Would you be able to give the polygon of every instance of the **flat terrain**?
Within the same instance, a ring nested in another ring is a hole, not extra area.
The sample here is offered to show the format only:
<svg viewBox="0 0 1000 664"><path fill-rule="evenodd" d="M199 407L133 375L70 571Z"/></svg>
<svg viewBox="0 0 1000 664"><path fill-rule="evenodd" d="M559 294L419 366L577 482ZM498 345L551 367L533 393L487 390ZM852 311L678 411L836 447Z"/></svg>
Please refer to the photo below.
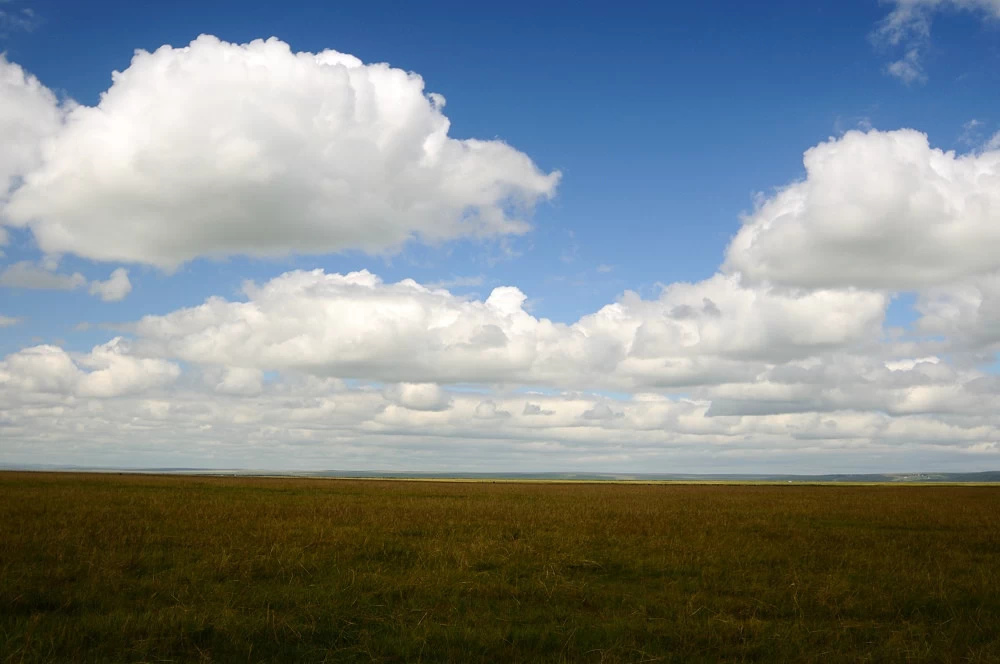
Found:
<svg viewBox="0 0 1000 664"><path fill-rule="evenodd" d="M748 486L427 482L0 473L0 662L254 661L283 662L356 661L676 661L869 661L1000 662L1000 488L943 486Z"/></svg>

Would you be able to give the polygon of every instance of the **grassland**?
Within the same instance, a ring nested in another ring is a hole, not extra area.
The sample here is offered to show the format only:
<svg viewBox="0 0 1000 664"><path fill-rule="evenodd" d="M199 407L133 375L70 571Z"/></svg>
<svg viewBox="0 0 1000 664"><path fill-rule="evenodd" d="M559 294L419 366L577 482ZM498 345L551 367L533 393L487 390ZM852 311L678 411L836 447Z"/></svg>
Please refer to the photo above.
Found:
<svg viewBox="0 0 1000 664"><path fill-rule="evenodd" d="M620 484L464 483L0 473L0 662L238 661L243 662L397 661L677 661L871 661L1000 662L1000 488L940 486L705 486Z"/></svg>

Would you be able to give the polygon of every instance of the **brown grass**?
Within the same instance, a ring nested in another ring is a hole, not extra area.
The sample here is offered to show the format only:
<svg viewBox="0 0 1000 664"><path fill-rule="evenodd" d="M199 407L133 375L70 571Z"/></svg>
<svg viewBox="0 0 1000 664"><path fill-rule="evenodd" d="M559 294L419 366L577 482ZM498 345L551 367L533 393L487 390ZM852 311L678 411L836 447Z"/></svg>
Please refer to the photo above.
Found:
<svg viewBox="0 0 1000 664"><path fill-rule="evenodd" d="M0 473L0 661L269 661L677 661L861 661L1000 662L1000 489L992 487L870 486L687 486L677 485L457 483Z"/></svg>

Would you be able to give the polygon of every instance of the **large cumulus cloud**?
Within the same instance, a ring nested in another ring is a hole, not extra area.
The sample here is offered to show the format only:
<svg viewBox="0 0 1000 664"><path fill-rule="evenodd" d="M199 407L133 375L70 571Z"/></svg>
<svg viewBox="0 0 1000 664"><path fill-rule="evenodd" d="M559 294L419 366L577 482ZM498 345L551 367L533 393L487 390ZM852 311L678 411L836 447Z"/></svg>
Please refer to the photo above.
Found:
<svg viewBox="0 0 1000 664"><path fill-rule="evenodd" d="M880 293L855 290L821 290L799 293L767 288L747 289L736 278L719 275L699 283L670 285L654 300L644 300L633 292L570 325L536 317L524 309L526 296L515 287L498 287L484 300L467 299L408 280L389 285L367 271L342 275L315 270L289 272L263 284L246 284L244 302L212 297L203 304L164 315L144 317L134 328L138 347L155 356L178 358L194 364L235 366L267 370L299 370L317 375L413 383L521 383L583 388L691 385L750 376L764 364L877 339L888 298Z"/></svg>
<svg viewBox="0 0 1000 664"><path fill-rule="evenodd" d="M91 353L72 355L58 346L44 345L30 347L9 355L0 362L0 392L4 402L19 402L34 395L49 394L78 397L118 397L168 385L177 379L181 372L177 364L162 359L138 357L131 354L128 342L119 337L92 349Z"/></svg>
<svg viewBox="0 0 1000 664"><path fill-rule="evenodd" d="M64 110L55 95L36 78L23 70L19 65L9 62L4 54L0 52L0 137L4 146L0 151L0 206L4 202L10 190L18 184L23 176L41 163L43 141L55 133L61 127ZM0 227L0 244L5 237ZM4 220L0 208L0 224Z"/></svg>
<svg viewBox="0 0 1000 664"><path fill-rule="evenodd" d="M926 134L907 129L895 131L851 132L811 148L805 154L806 177L764 200L746 220L728 248L726 267L748 279L805 288L857 287L914 290L1000 270L1000 150L961 155L930 147Z"/></svg>
<svg viewBox="0 0 1000 664"><path fill-rule="evenodd" d="M413 237L427 242L522 233L529 228L525 217L539 200L553 196L560 174L541 172L529 157L498 140L451 139L442 96L425 93L422 77L384 64L365 64L353 56L330 50L317 53L295 53L277 38L236 45L203 35L186 47L138 51L126 71L118 72L97 106L74 106L56 132L51 129L59 113L52 94L15 67L0 62L0 77L19 97L0 102L0 109L15 109L13 120L0 113L0 135L22 134L24 146L0 163L0 187L15 174L26 177L4 210L8 223L31 227L39 247L47 253L72 253L95 260L149 263L169 269L198 256L316 254L352 249L374 252L395 251ZM39 134L50 135L38 165Z"/></svg>

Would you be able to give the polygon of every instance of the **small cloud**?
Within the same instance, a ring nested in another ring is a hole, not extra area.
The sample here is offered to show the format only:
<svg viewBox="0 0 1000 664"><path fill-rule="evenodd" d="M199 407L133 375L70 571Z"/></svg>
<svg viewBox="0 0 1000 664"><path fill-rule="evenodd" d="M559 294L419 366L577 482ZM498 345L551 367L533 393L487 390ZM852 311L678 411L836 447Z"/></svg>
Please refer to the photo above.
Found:
<svg viewBox="0 0 1000 664"><path fill-rule="evenodd" d="M484 278L481 274L474 276L458 276L436 282L427 283L426 286L432 289L448 289L453 288L476 287L480 286L484 283Z"/></svg>
<svg viewBox="0 0 1000 664"><path fill-rule="evenodd" d="M39 261L39 266L45 270L52 272L57 271L61 260L61 256L57 254L45 254Z"/></svg>
<svg viewBox="0 0 1000 664"><path fill-rule="evenodd" d="M982 149L985 151L1000 150L1000 130L999 132L994 133L990 139L983 144Z"/></svg>
<svg viewBox="0 0 1000 664"><path fill-rule="evenodd" d="M926 82L922 63L923 55L931 43L931 28L934 14L946 10L967 11L988 18L1000 19L1000 3L995 0L888 0L895 7L878 25L870 37L874 45L905 49L903 57L889 64L885 71L907 84Z"/></svg>
<svg viewBox="0 0 1000 664"><path fill-rule="evenodd" d="M837 135L842 135L851 130L858 130L866 133L874 129L874 124L869 116L851 116L843 117L839 115L835 117L833 124L833 130Z"/></svg>
<svg viewBox="0 0 1000 664"><path fill-rule="evenodd" d="M0 328L4 328L13 326L18 324L22 322L21 318L0 315Z"/></svg>
<svg viewBox="0 0 1000 664"><path fill-rule="evenodd" d="M526 402L523 411L523 415L542 415L546 416L553 415L555 411L551 410L543 409L540 405L528 402Z"/></svg>
<svg viewBox="0 0 1000 664"><path fill-rule="evenodd" d="M128 271L124 268L116 268L106 281L93 281L90 285L89 291L91 295L99 296L103 301L108 302L119 301L125 298L132 290L132 286L128 276Z"/></svg>
<svg viewBox="0 0 1000 664"><path fill-rule="evenodd" d="M958 143L968 146L976 146L982 143L983 134L982 127L985 125L983 121L974 118L962 124L962 130L958 138Z"/></svg>
<svg viewBox="0 0 1000 664"><path fill-rule="evenodd" d="M902 59L890 63L887 67L887 73L897 78L908 85L917 82L922 83L926 81L926 77L921 66L919 51L915 48L908 51Z"/></svg>
<svg viewBox="0 0 1000 664"><path fill-rule="evenodd" d="M75 290L88 284L86 278L78 272L71 275L59 274L28 261L23 261L7 266L0 275L0 286L11 288L19 288L37 290Z"/></svg>
<svg viewBox="0 0 1000 664"><path fill-rule="evenodd" d="M624 414L615 412L606 404L601 403L593 405L593 407L582 414L582 419L595 420L604 420L622 417Z"/></svg>
<svg viewBox="0 0 1000 664"><path fill-rule="evenodd" d="M56 272L59 257L47 256L37 264L30 261L21 261L7 266L0 274L0 287L36 290L56 290L71 291L88 286L88 281L81 273L63 274ZM123 268L117 268L106 281L95 281L90 283L89 292L105 301L117 301L123 299L132 289L127 270Z"/></svg>
<svg viewBox="0 0 1000 664"><path fill-rule="evenodd" d="M31 32L37 28L41 23L41 19L35 11L28 7L16 8L10 6L16 4L10 0L4 0L0 5L11 7L7 9L0 7L0 37L5 37L14 32Z"/></svg>
<svg viewBox="0 0 1000 664"><path fill-rule="evenodd" d="M475 410L475 417L478 419L494 419L507 418L511 416L511 413L507 411L499 409L495 403L491 400L479 402Z"/></svg>
<svg viewBox="0 0 1000 664"><path fill-rule="evenodd" d="M599 264L596 269L598 273L604 273L604 274L612 272L615 268L613 266L606 264Z"/></svg>
<svg viewBox="0 0 1000 664"><path fill-rule="evenodd" d="M448 410L452 405L452 400L449 396L439 385L432 383L397 383L386 388L383 394L387 399L404 408L411 410L437 412Z"/></svg>

